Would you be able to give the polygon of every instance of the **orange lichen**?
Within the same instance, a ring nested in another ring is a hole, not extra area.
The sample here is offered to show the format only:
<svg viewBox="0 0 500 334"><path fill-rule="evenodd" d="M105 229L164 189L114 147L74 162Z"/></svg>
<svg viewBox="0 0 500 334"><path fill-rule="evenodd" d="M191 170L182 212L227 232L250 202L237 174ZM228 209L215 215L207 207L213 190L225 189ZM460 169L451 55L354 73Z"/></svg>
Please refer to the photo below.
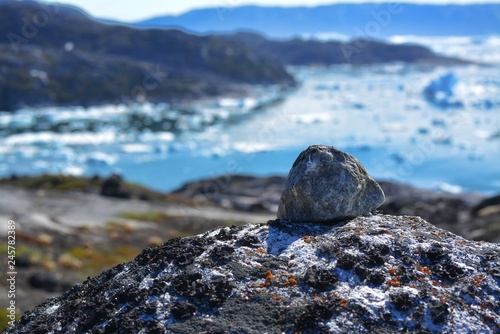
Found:
<svg viewBox="0 0 500 334"><path fill-rule="evenodd" d="M484 279L485 281L485 277L481 275L474 277L471 282L474 285L479 288L479 286L480 288L483 281Z"/></svg>
<svg viewBox="0 0 500 334"><path fill-rule="evenodd" d="M285 286L296 285L297 283L296 279L292 276L288 277L288 278L286 282L280 284L280 286L285 287Z"/></svg>
<svg viewBox="0 0 500 334"><path fill-rule="evenodd" d="M271 270L267 270L266 273L266 280L272 280L273 278L272 272Z"/></svg>
<svg viewBox="0 0 500 334"><path fill-rule="evenodd" d="M267 254L267 251L263 249L256 249L255 252L258 253L263 254Z"/></svg>
<svg viewBox="0 0 500 334"><path fill-rule="evenodd" d="M306 236L302 237L302 238L305 243L311 243L313 241L314 237L310 236Z"/></svg>
<svg viewBox="0 0 500 334"><path fill-rule="evenodd" d="M395 277L390 280L386 283L390 286L395 287L399 287L401 286L401 282L400 284L398 277Z"/></svg>
<svg viewBox="0 0 500 334"><path fill-rule="evenodd" d="M431 271L428 267L419 265L418 268L418 270L428 276L431 275Z"/></svg>
<svg viewBox="0 0 500 334"><path fill-rule="evenodd" d="M395 276L396 274L396 269L395 268L391 268L389 271L389 272L391 276Z"/></svg>
<svg viewBox="0 0 500 334"><path fill-rule="evenodd" d="M341 299L340 302L341 306L345 309L347 308L347 299L343 298L345 299Z"/></svg>
<svg viewBox="0 0 500 334"><path fill-rule="evenodd" d="M273 278L274 278L271 270L267 270L265 274L265 282L262 282L259 286L260 288L267 287L271 286L272 284Z"/></svg>
<svg viewBox="0 0 500 334"><path fill-rule="evenodd" d="M420 252L420 250L419 249L415 249L414 252L415 254L419 254Z"/></svg>

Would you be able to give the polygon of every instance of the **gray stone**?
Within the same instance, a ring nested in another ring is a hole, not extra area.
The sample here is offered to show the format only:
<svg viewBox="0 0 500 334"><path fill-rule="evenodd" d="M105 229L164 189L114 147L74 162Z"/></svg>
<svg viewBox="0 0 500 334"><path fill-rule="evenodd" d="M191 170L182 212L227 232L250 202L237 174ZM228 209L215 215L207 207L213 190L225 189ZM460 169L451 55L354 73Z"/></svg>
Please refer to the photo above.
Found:
<svg viewBox="0 0 500 334"><path fill-rule="evenodd" d="M301 153L292 166L280 202L277 215L279 219L295 222L326 222L352 218L368 214L382 204L385 198L383 191L376 181L370 177L361 163L351 155L331 147L319 145L313 145Z"/></svg>

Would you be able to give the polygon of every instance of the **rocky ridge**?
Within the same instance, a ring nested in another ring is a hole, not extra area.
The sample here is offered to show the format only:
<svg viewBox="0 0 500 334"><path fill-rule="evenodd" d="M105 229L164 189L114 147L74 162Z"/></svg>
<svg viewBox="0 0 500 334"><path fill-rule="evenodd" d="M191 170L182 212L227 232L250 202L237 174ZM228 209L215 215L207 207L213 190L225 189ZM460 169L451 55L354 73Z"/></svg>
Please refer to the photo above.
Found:
<svg viewBox="0 0 500 334"><path fill-rule="evenodd" d="M500 328L500 250L497 244L469 241L436 227L417 217L398 217L382 215L369 215L334 225L307 223L300 224L272 221L265 224L216 229L198 236L171 240L156 248L147 248L132 262L122 264L76 286L60 297L50 300L24 315L15 327L6 329L5 333L45 332L62 333L74 332L111 333L221 333L234 332L257 333L323 333L412 331L449 333L464 332L497 332Z"/></svg>

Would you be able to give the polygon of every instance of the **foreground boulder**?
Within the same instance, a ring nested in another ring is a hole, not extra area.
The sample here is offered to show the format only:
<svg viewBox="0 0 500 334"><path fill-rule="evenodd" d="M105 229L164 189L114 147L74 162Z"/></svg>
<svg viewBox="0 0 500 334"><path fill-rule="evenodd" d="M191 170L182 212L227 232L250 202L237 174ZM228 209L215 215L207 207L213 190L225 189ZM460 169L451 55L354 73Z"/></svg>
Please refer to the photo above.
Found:
<svg viewBox="0 0 500 334"><path fill-rule="evenodd" d="M371 215L333 225L271 221L266 224L216 229L199 236L171 240L159 247L146 249L133 261L119 265L74 287L60 297L50 300L24 315L15 327L8 328L5 333L230 333L355 333L422 332L447 333L498 332L500 328L500 245L470 241L435 227L418 217Z"/></svg>
<svg viewBox="0 0 500 334"><path fill-rule="evenodd" d="M305 222L332 222L348 218L352 218L370 213L384 202L384 193L376 181L369 176L365 168L356 158L349 154L328 146L318 145L313 145L301 153L292 166L280 202L278 210L278 218L291 221Z"/></svg>

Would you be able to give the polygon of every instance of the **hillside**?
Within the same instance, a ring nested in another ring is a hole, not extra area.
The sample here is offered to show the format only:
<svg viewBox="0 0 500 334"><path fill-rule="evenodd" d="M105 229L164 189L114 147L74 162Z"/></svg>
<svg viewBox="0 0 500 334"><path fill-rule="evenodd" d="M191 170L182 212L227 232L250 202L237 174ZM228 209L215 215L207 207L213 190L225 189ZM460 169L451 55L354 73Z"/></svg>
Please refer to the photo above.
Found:
<svg viewBox="0 0 500 334"><path fill-rule="evenodd" d="M396 62L421 63L437 65L463 64L467 61L444 57L437 55L427 48L419 45L395 45L373 40L354 40L349 42L306 40L297 38L286 40L269 40L258 34L249 32L240 32L230 35L226 35L226 39L244 44L250 48L258 50L265 56L279 60L289 65L318 65L347 64L361 65Z"/></svg>
<svg viewBox="0 0 500 334"><path fill-rule="evenodd" d="M304 34L311 34L329 32L335 32L359 38L374 38L395 35L448 36L468 36L498 34L500 21L500 4L454 5L426 5L375 3L365 3L363 4L341 4L313 7L286 7L234 6L222 4L218 7L195 10L176 16L161 16L138 22L138 26L146 27L157 26L180 27L196 32L228 32L244 29L248 29L260 32L272 37L289 37Z"/></svg>
<svg viewBox="0 0 500 334"><path fill-rule="evenodd" d="M224 39L219 36L195 36L178 30L140 29L117 25L108 25L94 20L83 12L71 7L45 6L33 1L7 1L0 1L0 110L13 110L22 106L53 105L88 105L105 103L130 102L147 100L153 102L200 97L240 91L248 84L293 84L294 80L280 62L269 59L241 44Z"/></svg>

